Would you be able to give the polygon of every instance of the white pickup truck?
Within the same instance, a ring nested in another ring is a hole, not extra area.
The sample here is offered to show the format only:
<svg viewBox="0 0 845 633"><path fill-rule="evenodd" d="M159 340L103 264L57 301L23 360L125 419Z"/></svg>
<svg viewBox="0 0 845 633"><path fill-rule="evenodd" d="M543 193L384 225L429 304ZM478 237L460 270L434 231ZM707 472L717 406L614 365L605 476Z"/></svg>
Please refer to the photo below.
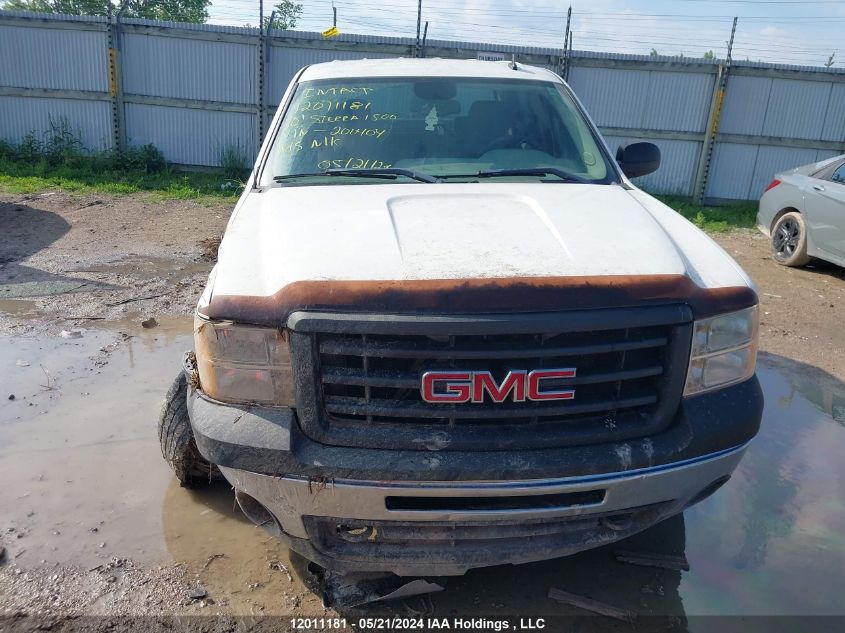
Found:
<svg viewBox="0 0 845 633"><path fill-rule="evenodd" d="M651 143L631 143L612 154L570 88L551 71L521 64L470 60L390 59L334 62L307 67L296 75L282 101L243 194L232 215L195 316L195 347L170 391L160 424L163 453L185 484L220 473L233 485L242 511L298 553L330 570L391 572L401 575L459 575L471 568L552 558L613 542L649 527L701 500L727 481L759 427L763 401L755 371L759 300L748 277L721 248L671 209L632 185L628 178L657 170L661 154Z"/></svg>

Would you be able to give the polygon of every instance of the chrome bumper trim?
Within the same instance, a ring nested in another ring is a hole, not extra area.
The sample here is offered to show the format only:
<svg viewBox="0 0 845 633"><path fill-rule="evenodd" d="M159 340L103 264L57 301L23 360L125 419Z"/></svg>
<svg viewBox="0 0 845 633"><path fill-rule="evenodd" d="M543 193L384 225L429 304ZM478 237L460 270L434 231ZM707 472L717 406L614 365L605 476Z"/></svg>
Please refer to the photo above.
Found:
<svg viewBox="0 0 845 633"><path fill-rule="evenodd" d="M289 476L275 477L224 467L220 470L233 486L259 501L278 519L284 532L292 537L308 538L302 516L317 516L379 521L487 521L560 517L612 512L667 501L677 501L682 507L711 483L732 473L748 445L743 445L697 458L665 465L607 474L555 479L490 482L398 482L337 479L320 480ZM605 490L603 501L586 505L487 510L387 510L385 498L389 496L422 497L489 497L546 495L599 489Z"/></svg>

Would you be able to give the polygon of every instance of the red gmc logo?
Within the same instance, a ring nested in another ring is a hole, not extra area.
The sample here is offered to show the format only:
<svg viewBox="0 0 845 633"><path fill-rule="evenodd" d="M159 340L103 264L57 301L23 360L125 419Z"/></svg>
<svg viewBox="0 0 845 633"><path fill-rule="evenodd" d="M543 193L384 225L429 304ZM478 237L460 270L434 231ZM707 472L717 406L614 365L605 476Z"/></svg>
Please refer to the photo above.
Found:
<svg viewBox="0 0 845 633"><path fill-rule="evenodd" d="M500 403L511 397L514 402L533 401L566 400L574 399L575 389L553 390L544 387L545 382L552 379L572 378L576 376L576 368L560 369L514 370L509 371L501 383L497 383L490 371L431 371L424 373L422 377L421 392L423 400L430 403L482 403L487 395L493 402Z"/></svg>

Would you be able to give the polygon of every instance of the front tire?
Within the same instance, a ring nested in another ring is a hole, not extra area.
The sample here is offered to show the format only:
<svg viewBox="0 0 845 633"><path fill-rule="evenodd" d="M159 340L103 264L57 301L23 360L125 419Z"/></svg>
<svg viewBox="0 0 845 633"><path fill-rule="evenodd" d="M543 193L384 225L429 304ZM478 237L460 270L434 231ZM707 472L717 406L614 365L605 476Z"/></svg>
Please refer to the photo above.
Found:
<svg viewBox="0 0 845 633"><path fill-rule="evenodd" d="M158 431L162 455L171 467L180 483L183 487L194 487L207 484L223 478L217 467L203 458L196 445L187 409L187 379L184 371L180 371L168 390L158 419Z"/></svg>
<svg viewBox="0 0 845 633"><path fill-rule="evenodd" d="M788 212L779 218L772 229L772 253L776 262L785 266L802 266L808 263L810 259L807 253L807 241L806 226L803 218L799 212Z"/></svg>

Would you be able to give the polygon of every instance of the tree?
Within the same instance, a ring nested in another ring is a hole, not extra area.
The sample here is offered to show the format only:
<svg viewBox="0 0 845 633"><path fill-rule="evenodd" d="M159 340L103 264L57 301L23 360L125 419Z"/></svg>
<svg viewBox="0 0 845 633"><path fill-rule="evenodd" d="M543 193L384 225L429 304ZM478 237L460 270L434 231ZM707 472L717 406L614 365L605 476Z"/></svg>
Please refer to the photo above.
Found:
<svg viewBox="0 0 845 633"><path fill-rule="evenodd" d="M705 53L704 52L703 59L706 60L714 60L715 56L712 50L710 50Z"/></svg>
<svg viewBox="0 0 845 633"><path fill-rule="evenodd" d="M125 17L131 17L161 20L168 20L184 22L203 23L208 19L208 7L212 0L130 0L128 7L124 13Z"/></svg>
<svg viewBox="0 0 845 633"><path fill-rule="evenodd" d="M295 3L293 0L282 0L278 4L274 5L272 10L274 12L272 24L270 24L270 16L265 16L264 21L265 29L294 29L304 10L302 4Z"/></svg>
<svg viewBox="0 0 845 633"><path fill-rule="evenodd" d="M652 57L656 57L659 56L659 52L655 49L657 48L652 48L651 52L648 54Z"/></svg>
<svg viewBox="0 0 845 633"><path fill-rule="evenodd" d="M829 68L833 66L835 62L835 60L834 62L836 52L834 51L835 52L831 53L827 61L827 62L824 63L824 67Z"/></svg>
<svg viewBox="0 0 845 633"><path fill-rule="evenodd" d="M94 15L103 16L108 14L108 5L107 0L8 0L2 4L4 10L28 11L46 13L58 13L74 15Z"/></svg>
<svg viewBox="0 0 845 633"><path fill-rule="evenodd" d="M123 16L159 20L202 23L207 20L210 0L130 0ZM89 15L106 16L109 11L109 0L6 0L3 5L4 9L76 15ZM112 6L112 11L117 12L120 3L116 1Z"/></svg>

